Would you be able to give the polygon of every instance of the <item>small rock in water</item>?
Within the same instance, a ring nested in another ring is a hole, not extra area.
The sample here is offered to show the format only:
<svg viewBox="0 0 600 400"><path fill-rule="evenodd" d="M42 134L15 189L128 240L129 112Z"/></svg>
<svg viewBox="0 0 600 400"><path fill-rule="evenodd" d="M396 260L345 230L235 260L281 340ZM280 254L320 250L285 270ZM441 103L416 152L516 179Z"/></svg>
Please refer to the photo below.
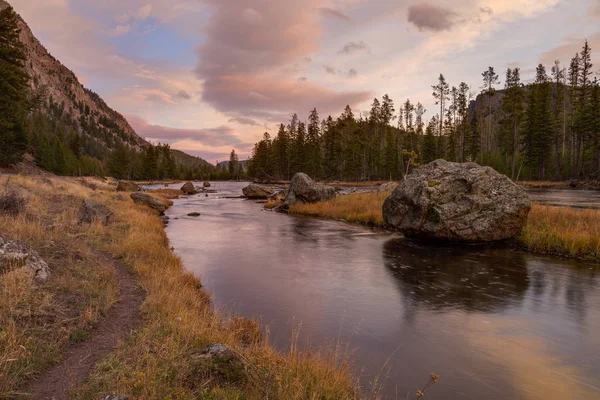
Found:
<svg viewBox="0 0 600 400"><path fill-rule="evenodd" d="M198 217L202 215L198 212L193 212L186 215L189 215L187 216L194 217Z"/></svg>

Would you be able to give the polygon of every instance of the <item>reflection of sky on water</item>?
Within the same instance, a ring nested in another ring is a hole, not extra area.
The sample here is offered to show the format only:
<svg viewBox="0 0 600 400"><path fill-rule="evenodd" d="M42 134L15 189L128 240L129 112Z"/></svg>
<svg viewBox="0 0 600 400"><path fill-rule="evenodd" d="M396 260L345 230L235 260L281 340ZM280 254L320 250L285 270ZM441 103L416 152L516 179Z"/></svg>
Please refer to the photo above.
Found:
<svg viewBox="0 0 600 400"><path fill-rule="evenodd" d="M357 369L365 368L360 381L366 385L389 358L390 369L385 388L389 398L411 398L432 371L439 373L442 379L426 396L431 399L533 399L600 398L600 278L588 265L551 258L540 257L499 247L452 247L403 241L396 236L337 222L292 217L261 210L261 206L249 201L218 198L226 194L238 194L242 184L218 184L223 192L204 197L197 196L180 200L167 212L173 218L167 230L170 241L188 269L202 277L217 307L250 316L262 315L265 322L271 324L272 341L282 349L286 348L293 328L301 324L301 341L315 345L340 339L351 344ZM199 211L203 215L197 219L185 217L191 211Z"/></svg>

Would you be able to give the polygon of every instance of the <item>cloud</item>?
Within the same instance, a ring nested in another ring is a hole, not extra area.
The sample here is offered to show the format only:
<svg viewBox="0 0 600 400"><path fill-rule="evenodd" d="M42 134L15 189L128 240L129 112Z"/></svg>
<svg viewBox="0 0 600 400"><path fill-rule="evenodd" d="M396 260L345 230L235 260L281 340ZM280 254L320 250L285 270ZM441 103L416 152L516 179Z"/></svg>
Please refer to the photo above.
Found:
<svg viewBox="0 0 600 400"><path fill-rule="evenodd" d="M125 117L138 134L144 137L170 143L186 140L191 141L195 141L199 145L211 147L230 146L240 145L244 144L235 130L231 127L223 126L207 129L186 129L174 128L157 125L152 125L142 118L137 116L129 115Z"/></svg>
<svg viewBox="0 0 600 400"><path fill-rule="evenodd" d="M190 94L186 91L184 90L182 90L177 93L176 97L186 100L190 100L192 98Z"/></svg>
<svg viewBox="0 0 600 400"><path fill-rule="evenodd" d="M300 77L296 80L299 82L305 82L309 79L307 77L303 76L301 77Z"/></svg>
<svg viewBox="0 0 600 400"><path fill-rule="evenodd" d="M233 122L244 125L253 126L262 126L262 124L258 123L258 122L251 118L240 116L236 116L238 117L233 117L228 120L228 122Z"/></svg>
<svg viewBox="0 0 600 400"><path fill-rule="evenodd" d="M323 67L325 70L327 74L336 75L338 71L336 68L329 65L324 65Z"/></svg>
<svg viewBox="0 0 600 400"><path fill-rule="evenodd" d="M564 43L541 55L541 62L547 65L553 64L555 60L561 60L563 67L568 67L569 63L576 53L580 52L584 44L584 41L587 39L589 44L592 49L600 48L600 30L594 34L586 38L579 36L566 38ZM592 52L593 59L595 54Z"/></svg>
<svg viewBox="0 0 600 400"><path fill-rule="evenodd" d="M365 41L361 41L357 43L353 42L350 42L346 43L343 47L338 53L339 54L349 54L360 51L365 51L369 52L370 48L367 43L363 42Z"/></svg>
<svg viewBox="0 0 600 400"><path fill-rule="evenodd" d="M451 10L435 5L428 3L423 3L411 6L408 8L408 21L417 27L421 31L425 31L438 32L451 29L455 23L456 13Z"/></svg>
<svg viewBox="0 0 600 400"><path fill-rule="evenodd" d="M204 32L203 42L198 49L198 62L195 75L204 83L202 99L218 111L227 115L241 115L275 121L290 113L307 111L316 106L322 107L324 112L336 111L339 106L364 101L372 96L366 92L339 92L324 86L297 81L299 67L318 50L318 40L322 32L314 9L323 6L322 0L262 2L247 0L205 0L211 10ZM261 24L256 18L259 13Z"/></svg>
<svg viewBox="0 0 600 400"><path fill-rule="evenodd" d="M118 23L123 24L132 21L144 21L149 18L152 12L153 8L153 4L150 3L143 6L139 7L136 11L129 13L120 14L115 18Z"/></svg>
<svg viewBox="0 0 600 400"><path fill-rule="evenodd" d="M109 31L109 35L113 37L118 37L128 33L129 32L131 27L128 25L118 25L113 29Z"/></svg>
<svg viewBox="0 0 600 400"><path fill-rule="evenodd" d="M356 69L352 68L348 71L347 77L352 78L356 77L358 73L357 73Z"/></svg>
<svg viewBox="0 0 600 400"><path fill-rule="evenodd" d="M345 21L349 21L350 19L347 15L335 9L327 7L322 7L318 9L321 13L322 15L333 18Z"/></svg>

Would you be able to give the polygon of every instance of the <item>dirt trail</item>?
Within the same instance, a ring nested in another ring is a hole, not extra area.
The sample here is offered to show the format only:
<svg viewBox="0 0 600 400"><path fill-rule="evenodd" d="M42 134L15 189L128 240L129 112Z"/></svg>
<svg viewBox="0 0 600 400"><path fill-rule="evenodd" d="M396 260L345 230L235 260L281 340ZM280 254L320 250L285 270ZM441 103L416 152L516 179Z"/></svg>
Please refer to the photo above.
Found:
<svg viewBox="0 0 600 400"><path fill-rule="evenodd" d="M89 374L98 361L114 349L118 341L141 323L140 307L144 298L143 292L138 286L132 273L117 261L99 252L98 256L114 266L119 280L119 300L107 313L92 333L92 338L85 342L73 345L66 349L62 362L49 368L41 377L25 388L24 392L29 394L28 398L34 400L61 400L67 398L67 391L78 386Z"/></svg>

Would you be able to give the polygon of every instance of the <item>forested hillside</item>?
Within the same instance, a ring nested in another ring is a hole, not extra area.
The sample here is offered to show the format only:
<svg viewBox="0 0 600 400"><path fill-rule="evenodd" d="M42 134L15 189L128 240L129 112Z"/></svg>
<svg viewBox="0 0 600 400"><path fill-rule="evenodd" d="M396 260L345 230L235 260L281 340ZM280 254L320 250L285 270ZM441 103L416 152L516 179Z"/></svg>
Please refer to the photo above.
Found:
<svg viewBox="0 0 600 400"><path fill-rule="evenodd" d="M201 159L171 151L167 145L153 146L137 134L122 115L109 107L97 94L81 85L74 73L53 57L35 37L23 19L17 15L6 1L0 0L0 75L1 79L0 126L0 165L5 166L17 163L29 152L39 167L60 175L111 175L119 178L142 179L193 177L202 177L214 171L214 166Z"/></svg>
<svg viewBox="0 0 600 400"><path fill-rule="evenodd" d="M534 82L529 84L522 83L520 68L508 69L502 80L492 67L482 73L481 92L475 97L475 89L463 82L452 87L441 73L432 89L436 110L425 110L421 103L407 100L397 106L388 95L374 100L367 116L355 115L348 105L340 117L322 119L317 110L312 110L307 122L301 121L294 114L288 124L281 124L275 138L266 133L261 141L255 145L250 166L250 175L263 172L277 179L288 179L296 172L303 171L317 178L333 180L362 180L399 179L415 165L426 163L438 158L459 162L472 161L491 166L515 179L598 179L600 172L600 85L594 73L589 45L586 41L580 53L576 54L566 69L557 61L549 70L542 64L538 65Z"/></svg>

